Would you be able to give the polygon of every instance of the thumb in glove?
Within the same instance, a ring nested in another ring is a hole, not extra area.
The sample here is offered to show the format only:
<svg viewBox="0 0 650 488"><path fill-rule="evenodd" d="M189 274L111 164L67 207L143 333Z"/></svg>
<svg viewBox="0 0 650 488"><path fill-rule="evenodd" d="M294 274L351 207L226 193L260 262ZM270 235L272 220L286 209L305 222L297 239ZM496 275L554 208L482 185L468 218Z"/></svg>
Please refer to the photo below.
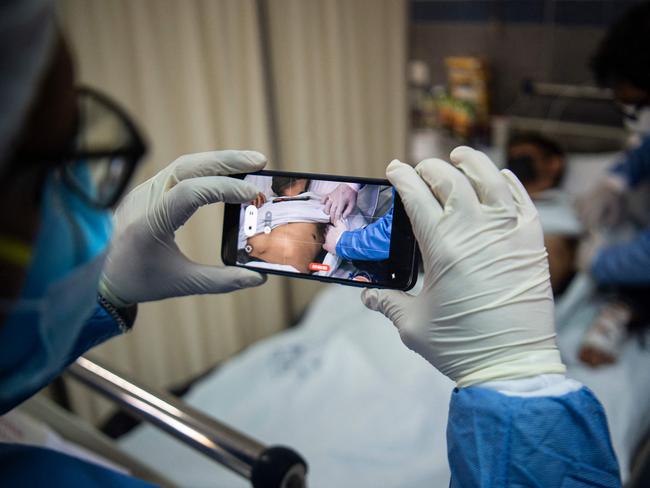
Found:
<svg viewBox="0 0 650 488"><path fill-rule="evenodd" d="M184 295L226 292L243 287L260 285L266 278L252 271L230 267L207 266L193 262L183 255L174 240L175 231L183 225L200 206L217 202L242 203L255 199L258 191L256 187L242 180L225 176L229 174L257 171L265 165L266 158L259 153L251 151L217 151L183 156L129 193L118 208L114 217L115 233L100 284L100 293L117 306Z"/></svg>

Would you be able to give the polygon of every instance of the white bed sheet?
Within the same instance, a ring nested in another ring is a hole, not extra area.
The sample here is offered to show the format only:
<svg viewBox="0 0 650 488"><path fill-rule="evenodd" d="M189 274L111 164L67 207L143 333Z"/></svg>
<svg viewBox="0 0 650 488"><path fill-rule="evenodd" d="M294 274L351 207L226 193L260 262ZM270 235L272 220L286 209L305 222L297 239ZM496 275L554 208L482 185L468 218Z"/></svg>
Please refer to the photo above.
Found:
<svg viewBox="0 0 650 488"><path fill-rule="evenodd" d="M277 335L250 348L198 384L186 398L190 404L270 445L288 445L300 452L309 462L309 484L313 487L429 487L449 486L445 438L448 402L454 385L421 358L404 347L391 323L378 314L365 309L360 302L358 289L331 285L321 293L298 328ZM613 367L595 370L581 366L573 359L582 332L592 318L598 305L589 292L590 284L580 279L557 309L562 349L572 376L589 386L601 400L608 414L614 446L626 478L632 451L647 426L650 408L650 391L647 387L646 374L650 367L650 353L633 343L628 344L621 361ZM195 487L209 486L242 487L249 486L246 482L151 427L140 427L120 441L123 448L182 486Z"/></svg>
<svg viewBox="0 0 650 488"><path fill-rule="evenodd" d="M403 347L392 324L380 315L369 311L361 304L358 289L331 285L314 301L300 327L280 334L251 347L194 388L185 399L192 405L270 445L288 445L300 452L309 463L309 486L314 487L430 487L448 485L449 475L446 459L445 432L449 399L453 384L421 358ZM219 466L150 427L142 427L120 442L123 448L184 486L198 487L207 486L243 487L249 485Z"/></svg>

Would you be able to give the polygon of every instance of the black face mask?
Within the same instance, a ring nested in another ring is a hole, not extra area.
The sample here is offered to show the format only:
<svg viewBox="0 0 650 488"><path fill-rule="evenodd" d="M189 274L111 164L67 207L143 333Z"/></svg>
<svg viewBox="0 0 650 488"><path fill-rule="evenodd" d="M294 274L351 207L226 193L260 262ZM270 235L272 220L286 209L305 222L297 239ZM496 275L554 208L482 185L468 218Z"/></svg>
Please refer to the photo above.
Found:
<svg viewBox="0 0 650 488"><path fill-rule="evenodd" d="M538 176L534 160L531 156L522 156L518 157L513 157L508 159L507 164L507 168L515 174L522 183L529 183L537 179Z"/></svg>

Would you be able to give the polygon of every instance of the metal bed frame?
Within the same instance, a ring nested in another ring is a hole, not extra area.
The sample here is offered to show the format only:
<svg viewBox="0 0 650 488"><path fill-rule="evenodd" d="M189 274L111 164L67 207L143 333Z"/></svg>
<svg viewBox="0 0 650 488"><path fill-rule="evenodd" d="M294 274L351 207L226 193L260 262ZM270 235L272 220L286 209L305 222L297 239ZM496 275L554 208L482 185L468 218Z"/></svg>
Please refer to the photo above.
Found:
<svg viewBox="0 0 650 488"><path fill-rule="evenodd" d="M268 447L197 410L191 407L179 399L165 392L143 386L130 378L94 361L81 357L67 369L67 374L118 405L140 419L158 427L175 438L250 481L253 488L306 488L307 463L300 455L290 448L282 446L274 446Z"/></svg>

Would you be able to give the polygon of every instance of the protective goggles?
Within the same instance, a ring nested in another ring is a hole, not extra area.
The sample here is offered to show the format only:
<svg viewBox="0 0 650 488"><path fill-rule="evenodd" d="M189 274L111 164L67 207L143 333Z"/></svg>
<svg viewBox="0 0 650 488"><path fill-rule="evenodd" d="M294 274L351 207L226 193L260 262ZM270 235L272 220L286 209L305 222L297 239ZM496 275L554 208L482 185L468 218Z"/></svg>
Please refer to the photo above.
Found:
<svg viewBox="0 0 650 488"><path fill-rule="evenodd" d="M76 134L69 149L62 155L60 169L63 179L69 187L88 203L98 208L112 208L124 193L137 165L146 152L146 145L134 123L124 110L108 97L93 89L81 86L77 91L78 118Z"/></svg>

